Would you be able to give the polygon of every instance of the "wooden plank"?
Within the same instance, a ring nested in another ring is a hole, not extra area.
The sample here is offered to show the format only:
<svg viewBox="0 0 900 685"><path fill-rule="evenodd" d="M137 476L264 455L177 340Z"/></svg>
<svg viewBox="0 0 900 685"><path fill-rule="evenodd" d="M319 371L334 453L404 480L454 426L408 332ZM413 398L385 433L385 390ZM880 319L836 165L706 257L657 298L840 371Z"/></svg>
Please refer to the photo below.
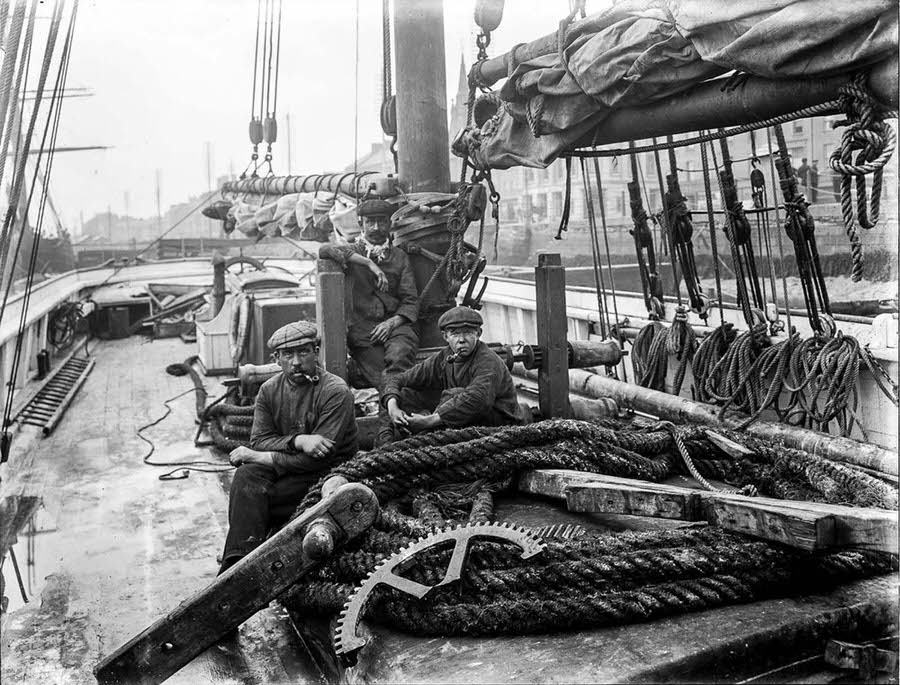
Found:
<svg viewBox="0 0 900 685"><path fill-rule="evenodd" d="M750 498L740 501L712 496L703 496L703 516L711 524L728 530L782 543L793 547L810 551L835 547L835 521L833 515L812 510L792 509L754 500Z"/></svg>
<svg viewBox="0 0 900 685"><path fill-rule="evenodd" d="M321 338L321 363L326 370L347 380L347 354L344 291L344 275L337 264L331 260L319 259L317 263L316 296L316 319Z"/></svg>
<svg viewBox="0 0 900 685"><path fill-rule="evenodd" d="M566 295L565 290L565 271L561 264L560 255L555 253L540 253L535 271L537 338L543 358L538 374L539 386L539 404L543 418L567 418L571 416L569 401Z"/></svg>
<svg viewBox="0 0 900 685"><path fill-rule="evenodd" d="M561 469L540 469L523 472L519 479L518 488L520 492L564 499L574 507L573 511L653 516L680 517L678 506L687 506L684 515L693 517L684 520L704 520L727 529L786 544L803 549L860 548L897 554L900 535L896 511L757 497L752 498L730 493L705 491L699 489ZM620 496L609 494L617 490L621 492Z"/></svg>
<svg viewBox="0 0 900 685"><path fill-rule="evenodd" d="M879 509L766 498L746 498L740 495L721 493L704 493L700 496L705 500L713 499L751 502L797 512L814 511L834 518L834 528L831 546L860 548L897 554L900 538L897 512Z"/></svg>
<svg viewBox="0 0 900 685"><path fill-rule="evenodd" d="M318 561L310 557L303 544L308 529L324 517L334 532L334 545L341 544L367 530L378 513L378 502L372 491L359 483L350 483L339 488L329 497L307 510L208 586L97 664L93 672L100 684L128 683L155 685L165 680L226 634L264 607L309 571Z"/></svg>
<svg viewBox="0 0 900 685"><path fill-rule="evenodd" d="M898 657L897 653L887 649L879 649L872 643L861 645L831 639L827 642L824 657L825 662L843 669L859 670L862 682L869 682L877 672L896 674L898 669Z"/></svg>
<svg viewBox="0 0 900 685"><path fill-rule="evenodd" d="M566 490L569 486L595 482L602 482L606 477L599 474L594 474L564 469L539 469L521 472L518 483L518 490L523 493L539 495L566 500Z"/></svg>
<svg viewBox="0 0 900 685"><path fill-rule="evenodd" d="M701 520L700 501L699 494L681 488L673 487L668 491L655 488L633 486L610 483L590 483L581 485L571 485L565 490L568 511L632 515L691 521Z"/></svg>

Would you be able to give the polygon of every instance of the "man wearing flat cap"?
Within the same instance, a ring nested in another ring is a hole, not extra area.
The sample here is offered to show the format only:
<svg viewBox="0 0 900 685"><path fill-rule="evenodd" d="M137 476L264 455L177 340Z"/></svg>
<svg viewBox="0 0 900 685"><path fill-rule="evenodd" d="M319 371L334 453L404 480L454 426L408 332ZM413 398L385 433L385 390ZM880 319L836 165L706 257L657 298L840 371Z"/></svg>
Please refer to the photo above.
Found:
<svg viewBox="0 0 900 685"><path fill-rule="evenodd" d="M317 481L322 472L355 455L358 445L353 395L343 379L318 367L319 335L315 325L304 320L280 327L267 342L282 372L263 383L257 395L249 447L239 447L230 453L230 462L237 467L231 487L229 506L229 526L220 572L224 572L264 541L268 533L287 522L312 484Z"/></svg>
<svg viewBox="0 0 900 685"><path fill-rule="evenodd" d="M445 312L438 321L442 335L448 346L411 368L389 379L382 395L382 401L394 426L401 432L416 432L440 428L457 428L474 425L500 426L505 425L520 425L526 422L526 413L518 403L515 386L510 372L499 356L480 340L483 320L479 312L467 307L459 306ZM440 398L433 410L425 414L411 413L425 404L424 395L427 391L440 392Z"/></svg>
<svg viewBox="0 0 900 685"><path fill-rule="evenodd" d="M348 350L362 379L369 385L383 392L387 379L412 366L418 346L418 336L413 326L418 318L419 298L407 253L393 247L390 238L391 215L397 206L380 199L372 199L359 203L358 212L362 233L351 245L322 245L319 254L320 258L334 260L345 273L345 296Z"/></svg>

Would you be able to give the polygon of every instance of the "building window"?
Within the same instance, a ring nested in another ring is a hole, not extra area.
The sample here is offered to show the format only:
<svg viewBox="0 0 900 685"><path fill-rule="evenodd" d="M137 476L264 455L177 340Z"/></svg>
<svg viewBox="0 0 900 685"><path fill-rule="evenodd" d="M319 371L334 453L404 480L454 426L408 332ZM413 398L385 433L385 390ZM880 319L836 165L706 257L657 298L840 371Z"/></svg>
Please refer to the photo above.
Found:
<svg viewBox="0 0 900 685"><path fill-rule="evenodd" d="M554 216L561 216L563 208L562 206L563 198L562 192L555 191L548 195L548 202L552 200L551 208ZM549 196L552 195L552 198Z"/></svg>
<svg viewBox="0 0 900 685"><path fill-rule="evenodd" d="M802 120L795 120L793 123L793 132L796 134L804 134L804 124Z"/></svg>

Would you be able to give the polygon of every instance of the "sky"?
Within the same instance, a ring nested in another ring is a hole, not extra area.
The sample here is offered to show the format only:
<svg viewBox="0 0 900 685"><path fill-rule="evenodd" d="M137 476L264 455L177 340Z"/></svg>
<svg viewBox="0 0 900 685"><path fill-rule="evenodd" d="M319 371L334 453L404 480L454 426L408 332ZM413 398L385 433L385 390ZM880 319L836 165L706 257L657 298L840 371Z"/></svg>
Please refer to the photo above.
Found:
<svg viewBox="0 0 900 685"><path fill-rule="evenodd" d="M250 116L257 0L81 0L76 24L67 87L91 89L93 97L65 99L57 146L104 145L111 149L55 155L51 184L53 198L64 223L77 233L81 220L108 210L143 217L156 215L156 176L159 169L161 209L207 190L207 151L209 147L213 179L232 170L239 174L249 162L251 147L246 129ZM381 98L381 2L377 0L283 0L278 102L279 141L274 145L274 168L277 175L288 172L286 114L291 120L291 173L333 172L353 163L355 147L360 156L382 137L378 114ZM493 33L489 55L498 55L513 45L552 33L568 11L568 0L507 0L502 25ZM456 90L461 53L470 65L475 54L474 0L444 0L448 106ZM50 21L39 22L36 45L41 45ZM40 15L49 15L50 1L42 2ZM588 4L588 12L602 9L596 1ZM359 28L358 62L356 40L357 7ZM358 123L358 143L354 143L355 119Z"/></svg>

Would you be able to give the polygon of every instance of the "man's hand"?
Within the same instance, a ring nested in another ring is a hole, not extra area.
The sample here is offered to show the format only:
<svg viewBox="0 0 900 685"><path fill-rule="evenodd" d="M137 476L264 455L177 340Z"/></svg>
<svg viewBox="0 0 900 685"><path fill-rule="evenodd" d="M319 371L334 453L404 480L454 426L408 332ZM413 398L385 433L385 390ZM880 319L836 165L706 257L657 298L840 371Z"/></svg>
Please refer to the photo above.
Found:
<svg viewBox="0 0 900 685"><path fill-rule="evenodd" d="M370 335L370 340L374 343L379 343L383 344L397 326L401 324L403 320L399 315L395 315L382 322L375 326Z"/></svg>
<svg viewBox="0 0 900 685"><path fill-rule="evenodd" d="M310 435L299 435L294 438L293 444L294 448L302 453L315 459L322 459L328 456L334 445L333 441L320 435L314 434Z"/></svg>
<svg viewBox="0 0 900 685"><path fill-rule="evenodd" d="M273 466L273 457L271 451L257 451L244 446L241 446L234 449L229 455L229 459L231 464L236 467L245 464L255 463L269 466Z"/></svg>
<svg viewBox="0 0 900 685"><path fill-rule="evenodd" d="M400 408L396 397L392 397L388 400L387 407L388 415L392 423L397 426L407 428L409 416Z"/></svg>
<svg viewBox="0 0 900 685"><path fill-rule="evenodd" d="M368 266L374 277L375 277L377 290L383 292L387 291L389 285L387 277L381 268L372 260L368 260L369 262Z"/></svg>
<svg viewBox="0 0 900 685"><path fill-rule="evenodd" d="M415 433L439 427L443 423L439 414L435 413L427 415L408 415L406 425L411 431Z"/></svg>

